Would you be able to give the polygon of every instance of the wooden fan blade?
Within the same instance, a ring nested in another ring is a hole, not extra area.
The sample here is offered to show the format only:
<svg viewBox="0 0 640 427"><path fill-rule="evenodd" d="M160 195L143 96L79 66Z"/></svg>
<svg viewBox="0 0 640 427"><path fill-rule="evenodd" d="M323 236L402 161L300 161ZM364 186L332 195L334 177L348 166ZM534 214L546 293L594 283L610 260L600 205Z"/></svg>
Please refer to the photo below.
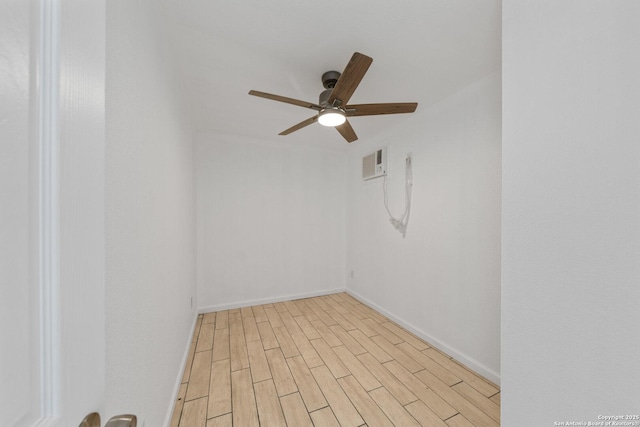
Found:
<svg viewBox="0 0 640 427"><path fill-rule="evenodd" d="M314 116L301 122L293 126L292 127L281 132L279 135L287 135L300 129L316 122L318 118L318 116Z"/></svg>
<svg viewBox="0 0 640 427"><path fill-rule="evenodd" d="M251 95L281 102L295 105L320 111L322 108L320 105L308 102L286 97L253 90L249 90L249 95Z"/></svg>
<svg viewBox="0 0 640 427"><path fill-rule="evenodd" d="M369 57L360 53L355 52L343 72L340 76L328 100L329 103L333 105L334 101L339 100L340 102L338 106L342 106L346 105L370 66L373 60Z"/></svg>
<svg viewBox="0 0 640 427"><path fill-rule="evenodd" d="M417 107L418 103L378 103L376 104L360 104L348 105L345 108L347 117L390 114L411 113L415 111Z"/></svg>
<svg viewBox="0 0 640 427"><path fill-rule="evenodd" d="M338 131L345 139L348 143L350 143L358 139L358 138L350 124L348 120L346 122L341 125L335 127Z"/></svg>

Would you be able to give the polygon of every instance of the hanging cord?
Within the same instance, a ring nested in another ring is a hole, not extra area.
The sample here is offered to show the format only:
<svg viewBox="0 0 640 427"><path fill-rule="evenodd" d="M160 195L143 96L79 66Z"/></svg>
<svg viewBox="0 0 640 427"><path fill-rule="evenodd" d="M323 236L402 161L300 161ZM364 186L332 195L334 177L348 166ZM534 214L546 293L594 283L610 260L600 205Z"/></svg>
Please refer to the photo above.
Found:
<svg viewBox="0 0 640 427"><path fill-rule="evenodd" d="M393 216L388 206L386 173L383 178L384 204L390 218L390 222L394 228L400 232L404 238L406 235L406 229L409 221L411 206L412 187L413 183L412 166L412 162L411 155L408 155L406 159L405 170L405 210L401 217L397 219Z"/></svg>

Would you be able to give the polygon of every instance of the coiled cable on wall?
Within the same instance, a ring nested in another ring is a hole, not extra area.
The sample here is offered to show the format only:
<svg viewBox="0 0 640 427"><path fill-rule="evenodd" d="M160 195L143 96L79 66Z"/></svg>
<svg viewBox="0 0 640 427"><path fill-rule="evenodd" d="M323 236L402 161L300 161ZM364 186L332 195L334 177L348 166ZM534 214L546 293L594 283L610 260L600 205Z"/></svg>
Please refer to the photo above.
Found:
<svg viewBox="0 0 640 427"><path fill-rule="evenodd" d="M384 201L385 207L389 215L392 226L402 234L403 238L406 236L406 231L409 220L411 207L411 201L413 181L412 166L412 159L409 153L406 158L405 169L405 210L401 217L398 219L393 216L388 206L386 173L383 179L383 183Z"/></svg>

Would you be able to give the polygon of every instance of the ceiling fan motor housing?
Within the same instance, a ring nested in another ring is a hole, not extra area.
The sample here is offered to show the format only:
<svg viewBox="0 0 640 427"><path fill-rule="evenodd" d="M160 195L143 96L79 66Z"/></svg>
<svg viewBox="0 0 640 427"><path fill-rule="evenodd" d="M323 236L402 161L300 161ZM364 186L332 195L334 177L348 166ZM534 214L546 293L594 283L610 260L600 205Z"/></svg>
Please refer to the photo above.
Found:
<svg viewBox="0 0 640 427"><path fill-rule="evenodd" d="M319 96L319 100L318 104L322 106L323 107L329 107L330 105L328 101L333 89L327 89L322 92L321 92Z"/></svg>
<svg viewBox="0 0 640 427"><path fill-rule="evenodd" d="M322 76L322 80L325 90L320 94L319 99L319 104L324 107L328 107L332 105L328 101L333 90L337 82L341 75L341 73L334 71L326 71Z"/></svg>

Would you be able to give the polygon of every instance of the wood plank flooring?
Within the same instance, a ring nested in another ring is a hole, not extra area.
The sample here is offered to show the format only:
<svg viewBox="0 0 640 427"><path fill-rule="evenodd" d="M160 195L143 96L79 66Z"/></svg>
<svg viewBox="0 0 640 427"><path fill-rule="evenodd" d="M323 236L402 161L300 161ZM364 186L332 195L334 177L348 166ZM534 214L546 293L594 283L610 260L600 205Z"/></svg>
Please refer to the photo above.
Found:
<svg viewBox="0 0 640 427"><path fill-rule="evenodd" d="M500 391L498 387L345 293L203 314L198 317L187 363L172 418L171 427L256 426L367 426L494 427L500 425Z"/></svg>

